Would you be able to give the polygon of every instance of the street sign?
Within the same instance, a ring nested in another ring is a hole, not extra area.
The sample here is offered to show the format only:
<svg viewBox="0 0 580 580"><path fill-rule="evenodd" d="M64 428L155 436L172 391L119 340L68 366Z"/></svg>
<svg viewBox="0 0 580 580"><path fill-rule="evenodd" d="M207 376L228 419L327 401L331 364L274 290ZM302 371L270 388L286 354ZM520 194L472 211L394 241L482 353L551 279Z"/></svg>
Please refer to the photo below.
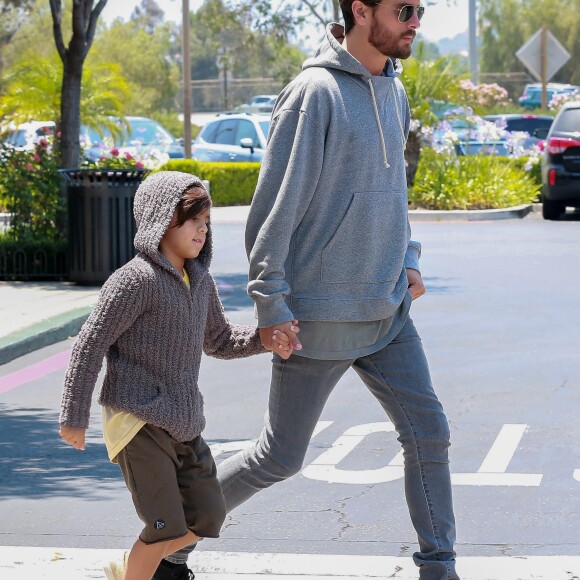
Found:
<svg viewBox="0 0 580 580"><path fill-rule="evenodd" d="M537 31L516 53L517 58L525 65L533 76L540 82L548 82L556 73L570 58L570 54L551 32L542 28ZM545 33L545 42L541 37Z"/></svg>

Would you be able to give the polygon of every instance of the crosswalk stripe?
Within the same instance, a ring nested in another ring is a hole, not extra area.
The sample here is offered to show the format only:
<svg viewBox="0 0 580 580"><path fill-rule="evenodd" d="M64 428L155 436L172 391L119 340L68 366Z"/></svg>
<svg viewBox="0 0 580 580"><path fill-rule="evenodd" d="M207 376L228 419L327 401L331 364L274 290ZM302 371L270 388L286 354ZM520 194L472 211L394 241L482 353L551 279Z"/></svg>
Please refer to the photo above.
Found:
<svg viewBox="0 0 580 580"><path fill-rule="evenodd" d="M291 576L293 580L334 580L338 578L356 580L379 578L396 578L400 580L417 580L418 570L410 558L395 557L316 554L281 554L207 551L199 550L190 557L189 565L194 569L197 580L233 580L242 576L244 580L287 580ZM122 558L123 550L43 547L0 547L0 577L4 580L25 580L29 578L48 580L60 580L101 579L105 578L102 567L108 561ZM463 580L580 580L580 556L508 556L502 557L466 557L457 559L458 573Z"/></svg>

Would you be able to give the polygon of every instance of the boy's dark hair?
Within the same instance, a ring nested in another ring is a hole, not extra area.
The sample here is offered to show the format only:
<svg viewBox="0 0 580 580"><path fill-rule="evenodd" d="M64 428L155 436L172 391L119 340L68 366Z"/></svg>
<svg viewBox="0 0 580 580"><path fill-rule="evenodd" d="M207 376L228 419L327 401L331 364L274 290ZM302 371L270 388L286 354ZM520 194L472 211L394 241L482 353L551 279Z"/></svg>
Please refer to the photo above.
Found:
<svg viewBox="0 0 580 580"><path fill-rule="evenodd" d="M349 32L354 27L355 23L352 7L354 0L340 0L340 5L344 20L345 24L345 34ZM375 6L381 1L373 0L361 0L365 5L370 6Z"/></svg>
<svg viewBox="0 0 580 580"><path fill-rule="evenodd" d="M207 191L202 186L192 186L183 193L176 207L176 223L174 227L180 227L188 220L196 217L205 211L211 208L211 199Z"/></svg>

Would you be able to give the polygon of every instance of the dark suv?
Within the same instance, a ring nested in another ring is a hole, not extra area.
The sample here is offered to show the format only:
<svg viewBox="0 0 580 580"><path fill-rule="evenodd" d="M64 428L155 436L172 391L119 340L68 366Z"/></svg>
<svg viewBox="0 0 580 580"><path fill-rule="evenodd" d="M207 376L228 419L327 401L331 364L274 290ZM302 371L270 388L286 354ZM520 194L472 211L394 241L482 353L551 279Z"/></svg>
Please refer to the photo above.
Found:
<svg viewBox="0 0 580 580"><path fill-rule="evenodd" d="M547 137L547 142L542 161L542 186L543 218L556 221L565 210L566 206L580 207L580 101L565 104L555 118Z"/></svg>

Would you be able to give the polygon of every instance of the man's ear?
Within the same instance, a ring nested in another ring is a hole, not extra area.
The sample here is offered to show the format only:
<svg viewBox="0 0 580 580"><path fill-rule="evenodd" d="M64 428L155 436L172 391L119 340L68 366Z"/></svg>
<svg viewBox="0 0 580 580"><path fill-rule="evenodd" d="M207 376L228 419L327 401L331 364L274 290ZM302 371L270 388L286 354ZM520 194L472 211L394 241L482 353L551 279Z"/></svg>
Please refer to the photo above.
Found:
<svg viewBox="0 0 580 580"><path fill-rule="evenodd" d="M355 0L352 5L352 10L356 25L364 27L368 24L368 11L371 9L359 0Z"/></svg>

